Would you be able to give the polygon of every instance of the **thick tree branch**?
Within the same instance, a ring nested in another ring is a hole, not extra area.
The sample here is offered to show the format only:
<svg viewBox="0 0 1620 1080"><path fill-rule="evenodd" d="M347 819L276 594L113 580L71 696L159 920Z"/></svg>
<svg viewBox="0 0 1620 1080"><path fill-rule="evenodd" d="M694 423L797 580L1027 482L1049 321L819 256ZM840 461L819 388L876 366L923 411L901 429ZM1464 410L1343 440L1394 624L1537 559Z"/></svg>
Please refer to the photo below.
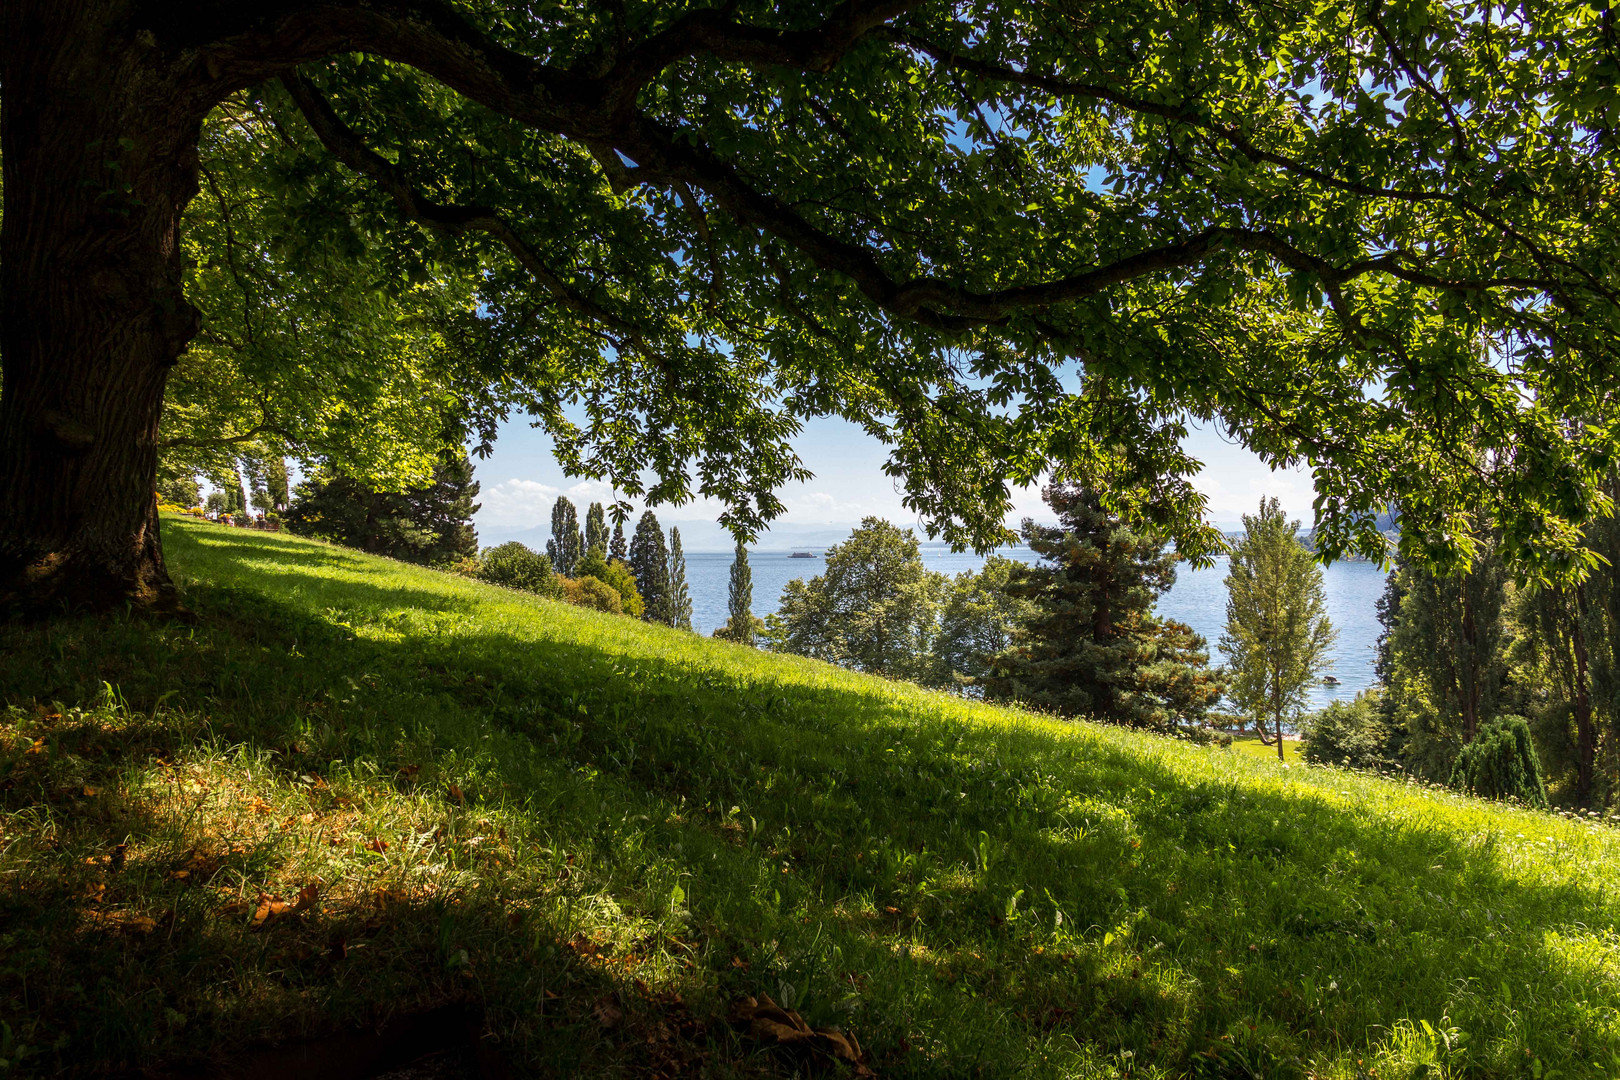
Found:
<svg viewBox="0 0 1620 1080"><path fill-rule="evenodd" d="M365 145L361 139L337 114L307 79L293 72L281 81L324 146L349 168L371 179L392 199L407 218L454 235L478 231L496 240L568 310L639 340L640 331L629 322L572 289L519 234L500 210L476 205L454 205L438 203L420 194L405 180L399 168Z"/></svg>

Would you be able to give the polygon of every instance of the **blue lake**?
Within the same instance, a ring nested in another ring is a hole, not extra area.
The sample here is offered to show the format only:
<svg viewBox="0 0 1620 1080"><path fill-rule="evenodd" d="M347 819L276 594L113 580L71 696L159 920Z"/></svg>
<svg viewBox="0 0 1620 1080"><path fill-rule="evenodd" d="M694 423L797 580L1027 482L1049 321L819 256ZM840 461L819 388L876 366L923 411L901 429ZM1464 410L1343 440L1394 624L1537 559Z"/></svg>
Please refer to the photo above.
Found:
<svg viewBox="0 0 1620 1080"><path fill-rule="evenodd" d="M1374 648L1380 630L1374 606L1383 589L1385 572L1373 562L1340 562L1324 567L1324 583L1329 617L1338 634L1331 672L1340 682L1339 687L1319 686L1313 690L1312 708L1336 699L1348 700L1374 684ZM1213 663L1222 659L1215 647L1225 625L1226 564L1223 558L1206 570L1194 570L1181 566L1175 587L1158 602L1159 614L1186 623L1209 641ZM695 629L706 635L726 621L731 553L692 552L686 555ZM788 551L764 549L750 553L754 589L752 610L761 618L776 609L784 585L793 578L818 576L824 567L818 548L815 559L791 559ZM984 556L952 552L947 548L924 546L921 556L929 569L951 574L982 568ZM1007 549L1003 555L1033 561L1033 554L1026 549Z"/></svg>

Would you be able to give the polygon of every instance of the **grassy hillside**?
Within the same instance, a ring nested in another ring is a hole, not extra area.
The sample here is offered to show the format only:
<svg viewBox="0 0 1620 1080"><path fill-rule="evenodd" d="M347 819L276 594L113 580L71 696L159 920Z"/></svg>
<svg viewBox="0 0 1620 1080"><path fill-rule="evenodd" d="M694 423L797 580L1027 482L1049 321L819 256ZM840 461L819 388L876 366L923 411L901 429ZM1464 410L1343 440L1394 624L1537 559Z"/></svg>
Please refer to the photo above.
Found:
<svg viewBox="0 0 1620 1080"><path fill-rule="evenodd" d="M1384 782L1085 725L1061 724L576 609L298 539L169 520L164 541L196 626L114 618L0 631L0 1073L49 1073L219 1062L250 1044L351 1028L447 1001L481 1006L485 1039L522 1075L784 1075L805 1062L724 1023L729 1002L765 992L809 1021L855 1032L880 1076L1577 1077L1620 1072L1620 837L1612 830Z"/></svg>

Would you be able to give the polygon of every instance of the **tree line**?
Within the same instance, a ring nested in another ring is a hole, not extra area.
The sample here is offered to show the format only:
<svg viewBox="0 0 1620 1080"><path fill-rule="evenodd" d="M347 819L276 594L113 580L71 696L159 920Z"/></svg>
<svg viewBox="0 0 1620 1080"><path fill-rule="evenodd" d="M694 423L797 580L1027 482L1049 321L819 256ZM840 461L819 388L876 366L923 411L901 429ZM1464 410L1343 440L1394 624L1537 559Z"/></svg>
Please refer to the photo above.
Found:
<svg viewBox="0 0 1620 1080"><path fill-rule="evenodd" d="M913 531L871 517L826 553L823 574L787 583L775 612L756 617L747 548L737 543L730 572L727 619L714 636L1048 712L1165 732L1196 733L1220 718L1218 704L1280 751L1289 731L1303 735L1308 761L1405 772L1495 794L1592 807L1613 801L1620 767L1620 526L1605 518L1588 531L1599 560L1584 582L1567 586L1516 584L1489 532L1476 535L1479 554L1469 569L1451 575L1402 559L1390 573L1378 603L1377 689L1309 714L1309 689L1319 682L1336 635L1326 614L1320 564L1273 499L1265 500L1230 545L1225 629L1217 645L1226 662L1212 666L1209 643L1183 623L1157 616L1153 605L1175 583L1178 558L1159 538L1127 525L1092 487L1069 482L1044 491L1056 523L1023 522L1020 536L1040 561L1032 565L992 554L981 570L950 576L926 569ZM576 506L564 496L552 506L550 539L541 553L513 541L480 551L471 523L478 487L465 454L442 458L430 484L397 493L381 492L335 470L318 472L299 485L285 514L289 530L603 610L692 630L692 604L678 527L665 532L652 512L643 512L630 538L599 502L588 505L582 525Z"/></svg>
<svg viewBox="0 0 1620 1080"><path fill-rule="evenodd" d="M1561 584L1515 580L1495 532L1476 525L1469 531L1479 553L1467 570L1447 575L1414 561L1399 560L1388 576L1377 609L1382 631L1377 643L1378 690L1322 719L1316 738L1318 757L1373 768L1399 767L1437 781L1458 781L1479 770L1482 757L1507 762L1493 768L1523 774L1523 797L1585 808L1612 805L1620 780L1620 524L1607 516L1587 524L1585 541L1594 557L1583 581ZM1489 783L1511 787L1518 782L1505 777Z"/></svg>

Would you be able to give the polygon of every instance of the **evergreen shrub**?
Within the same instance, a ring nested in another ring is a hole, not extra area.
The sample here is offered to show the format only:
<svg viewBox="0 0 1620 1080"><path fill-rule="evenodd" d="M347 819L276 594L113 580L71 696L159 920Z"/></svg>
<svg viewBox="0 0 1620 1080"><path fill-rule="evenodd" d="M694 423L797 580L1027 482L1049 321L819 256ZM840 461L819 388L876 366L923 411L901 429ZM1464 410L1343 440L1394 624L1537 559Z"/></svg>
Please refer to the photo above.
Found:
<svg viewBox="0 0 1620 1080"><path fill-rule="evenodd" d="M1485 727L1460 752L1453 766L1450 781L1452 787L1486 798L1497 799L1514 798L1532 807L1546 808L1548 804L1539 762L1526 721L1521 716L1502 716Z"/></svg>

